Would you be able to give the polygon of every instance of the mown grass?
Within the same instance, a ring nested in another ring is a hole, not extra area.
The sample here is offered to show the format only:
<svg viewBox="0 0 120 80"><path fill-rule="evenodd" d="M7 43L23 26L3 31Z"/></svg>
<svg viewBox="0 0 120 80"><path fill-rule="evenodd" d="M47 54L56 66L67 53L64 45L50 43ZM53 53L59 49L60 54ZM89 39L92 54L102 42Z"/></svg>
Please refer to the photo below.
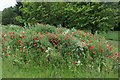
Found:
<svg viewBox="0 0 120 80"><path fill-rule="evenodd" d="M114 46L117 51L118 51L120 42L120 38L119 35L120 31L109 31L106 35L105 33L105 38Z"/></svg>
<svg viewBox="0 0 120 80"><path fill-rule="evenodd" d="M82 67L79 69L77 69L71 70L64 67L62 69L56 68L49 68L41 67L36 65L35 67L35 65L31 67L21 68L12 64L12 61L10 60L11 58L8 59L3 61L3 70L2 74L3 73L2 77L5 78L118 78L118 76L117 72L98 72L94 70L91 71L90 69L86 69ZM25 65L28 66L32 66L30 65Z"/></svg>
<svg viewBox="0 0 120 80"><path fill-rule="evenodd" d="M120 41L119 35L120 31L110 31L105 35L106 39L116 41Z"/></svg>

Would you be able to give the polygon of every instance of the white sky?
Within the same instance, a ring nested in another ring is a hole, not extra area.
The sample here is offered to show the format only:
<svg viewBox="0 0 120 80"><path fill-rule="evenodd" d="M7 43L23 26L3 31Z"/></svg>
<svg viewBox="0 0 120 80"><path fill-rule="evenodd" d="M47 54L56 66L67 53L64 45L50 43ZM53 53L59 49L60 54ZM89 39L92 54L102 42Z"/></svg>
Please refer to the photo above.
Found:
<svg viewBox="0 0 120 80"><path fill-rule="evenodd" d="M0 11L3 11L4 8L7 8L11 6L15 6L16 2L16 0L0 0Z"/></svg>

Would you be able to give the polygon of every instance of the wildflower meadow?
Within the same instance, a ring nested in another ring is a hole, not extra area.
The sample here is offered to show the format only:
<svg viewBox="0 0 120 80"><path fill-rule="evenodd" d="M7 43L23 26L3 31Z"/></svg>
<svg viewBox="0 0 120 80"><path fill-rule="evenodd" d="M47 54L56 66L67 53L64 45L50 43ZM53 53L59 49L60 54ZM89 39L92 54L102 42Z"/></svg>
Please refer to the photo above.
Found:
<svg viewBox="0 0 120 80"><path fill-rule="evenodd" d="M88 75L88 77L107 77L110 74L114 76L114 77L118 75L117 74L119 59L117 50L111 45L109 41L106 40L104 36L97 34L94 35L89 32L86 32L81 30L77 30L74 28L70 29L64 28L57 28L53 26L40 24L36 24L35 26L30 29L23 28L22 26L18 26L4 27L3 29L1 42L2 44L2 52L1 57L4 63L2 64L8 64L6 67L10 65L17 67L19 69L23 69L28 70L32 67L39 67L39 69L44 69L43 71L47 70L50 71L55 69L56 70L66 71L65 75L68 71L68 75L72 72L75 77L81 77L82 75L80 74L84 74L87 73L87 75L83 75L83 78L84 77ZM55 71L54 75L57 74L59 78L60 77L64 77L61 73L57 73L57 71ZM57 77L55 76L50 76L50 75L46 77ZM41 75L38 71L38 76ZM44 76L48 74L46 73L45 72ZM98 73L98 76L94 75ZM38 68L34 69L32 70L38 70L36 69ZM107 76L103 75L106 74ZM64 76L67 77L69 77L68 76ZM4 70L3 73L4 75Z"/></svg>

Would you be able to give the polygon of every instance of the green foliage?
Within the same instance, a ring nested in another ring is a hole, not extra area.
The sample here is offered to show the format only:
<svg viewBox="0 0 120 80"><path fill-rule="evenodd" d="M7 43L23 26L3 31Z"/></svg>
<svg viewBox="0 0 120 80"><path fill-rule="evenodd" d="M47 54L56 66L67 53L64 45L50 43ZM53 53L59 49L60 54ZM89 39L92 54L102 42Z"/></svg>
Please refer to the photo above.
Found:
<svg viewBox="0 0 120 80"><path fill-rule="evenodd" d="M78 69L82 66L89 69L95 70L99 72L103 71L107 71L114 70L113 67L116 66L114 63L116 64L118 59L118 52L115 52L114 47L107 42L104 37L97 34L93 35L91 33L87 32L86 33L82 31L74 29L56 28L54 26L38 24L39 25L34 25L37 27L32 27L32 29L28 29L17 27L5 27L3 28L2 41L2 56L3 60L10 57L14 57L12 59L14 65L16 65L20 67L24 67L25 64L31 64L39 66L42 66L56 68L62 68L64 65L66 69L67 68L75 70L74 68Z"/></svg>
<svg viewBox="0 0 120 80"><path fill-rule="evenodd" d="M5 8L2 12L2 23L3 25L12 24L18 24L18 23L15 19L16 15L13 10L15 8L10 7L9 8Z"/></svg>
<svg viewBox="0 0 120 80"><path fill-rule="evenodd" d="M23 2L22 5L23 7L20 6L19 8L22 13L22 16L17 17L18 21L21 21L27 23L34 24L38 22L38 23L42 23L47 24L58 26L60 24L64 27L68 27L70 28L75 27L77 29L91 29L93 34L98 30L103 31L104 29L104 31L112 29L115 27L119 27L115 24L118 24L118 16L119 8L118 3L112 3L106 2L108 3L100 2L77 2L67 3L69 2L63 3L57 3L59 2L54 3L40 2L41 3L31 2L32 3L27 2Z"/></svg>

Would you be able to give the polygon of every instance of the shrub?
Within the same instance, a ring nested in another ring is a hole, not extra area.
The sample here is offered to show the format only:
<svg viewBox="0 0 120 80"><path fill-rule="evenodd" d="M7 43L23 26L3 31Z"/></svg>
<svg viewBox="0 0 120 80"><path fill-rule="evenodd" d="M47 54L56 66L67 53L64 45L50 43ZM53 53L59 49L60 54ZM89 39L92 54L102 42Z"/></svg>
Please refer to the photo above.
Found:
<svg viewBox="0 0 120 80"><path fill-rule="evenodd" d="M69 68L75 67L79 67L83 65L89 68L95 69L96 68L100 71L102 71L102 69L107 69L105 68L109 67L109 59L107 58L110 58L110 61L113 62L112 65L117 62L115 61L118 60L118 52L114 53L114 48L106 41L104 37L96 34L97 35L93 35L90 33L86 32L86 33L80 30L70 29L72 30L62 29L64 30L47 25L41 26L35 25L37 26L31 29L26 29L18 27L14 28L15 29L8 28L8 30L2 33L2 55L3 59L7 58L8 57L14 56L13 59L14 64L24 65L27 64L36 64L41 66L42 65L48 67L48 66L57 67L61 67L65 66ZM15 31L18 30L18 32Z"/></svg>

